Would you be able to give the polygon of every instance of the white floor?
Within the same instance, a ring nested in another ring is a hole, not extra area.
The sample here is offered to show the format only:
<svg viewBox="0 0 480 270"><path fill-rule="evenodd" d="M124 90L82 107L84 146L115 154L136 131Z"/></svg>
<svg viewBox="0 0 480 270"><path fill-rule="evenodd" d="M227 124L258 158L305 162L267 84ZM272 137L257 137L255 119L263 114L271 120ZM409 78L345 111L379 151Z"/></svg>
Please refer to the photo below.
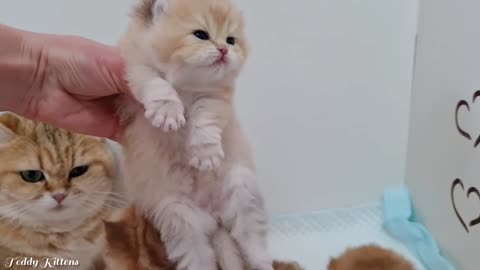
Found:
<svg viewBox="0 0 480 270"><path fill-rule="evenodd" d="M272 218L270 238L270 248L275 259L294 260L298 262L307 270L325 270L331 257L340 255L347 247L353 247L365 244L375 243L383 247L395 250L411 261L415 265L418 270L425 270L403 245L386 234L382 229L382 213L380 204L372 204L364 206L348 209L325 210L313 213L298 215L278 216Z"/></svg>

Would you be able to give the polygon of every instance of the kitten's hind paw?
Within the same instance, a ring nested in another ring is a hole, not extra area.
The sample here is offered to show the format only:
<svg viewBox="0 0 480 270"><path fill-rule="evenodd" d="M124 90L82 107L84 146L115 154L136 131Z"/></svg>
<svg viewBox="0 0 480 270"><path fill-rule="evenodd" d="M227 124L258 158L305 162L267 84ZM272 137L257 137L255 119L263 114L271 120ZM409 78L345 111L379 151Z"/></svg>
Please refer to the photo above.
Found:
<svg viewBox="0 0 480 270"><path fill-rule="evenodd" d="M204 145L191 146L192 155L189 164L201 171L206 171L215 169L219 167L224 157L224 152L222 148L221 144L208 144Z"/></svg>
<svg viewBox="0 0 480 270"><path fill-rule="evenodd" d="M151 122L154 127L161 128L164 132L175 131L184 126L186 122L184 114L184 109L183 105L179 102L175 101L169 101L159 100L157 101L153 101L145 105L145 117Z"/></svg>

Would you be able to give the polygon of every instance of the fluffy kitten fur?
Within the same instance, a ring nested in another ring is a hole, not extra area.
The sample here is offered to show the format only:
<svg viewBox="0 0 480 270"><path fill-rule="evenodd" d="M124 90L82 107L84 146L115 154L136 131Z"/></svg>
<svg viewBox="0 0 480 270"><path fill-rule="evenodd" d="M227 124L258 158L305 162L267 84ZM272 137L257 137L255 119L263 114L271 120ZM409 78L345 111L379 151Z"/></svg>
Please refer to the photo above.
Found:
<svg viewBox="0 0 480 270"><path fill-rule="evenodd" d="M411 263L396 253L392 251L373 245L372 245L349 249L338 258L331 260L327 270L415 270Z"/></svg>
<svg viewBox="0 0 480 270"><path fill-rule="evenodd" d="M150 222L137 212L134 207L120 210L110 221L105 223L106 233L106 245L104 257L107 264L107 270L142 270L146 269L153 270L176 270L176 265L169 260L166 254L165 247L162 243L160 235ZM272 265L275 270L303 270L297 263L291 263L276 261Z"/></svg>
<svg viewBox="0 0 480 270"><path fill-rule="evenodd" d="M134 98L122 104L122 115L127 123L122 140L126 156L127 188L133 200L152 221L161 234L169 259L177 263L180 270L216 270L215 249L225 263L224 270L241 270L243 258L253 270L272 270L272 262L266 244L267 220L263 200L258 188L254 164L249 148L233 109L234 84L247 56L247 50L242 17L238 10L227 0L141 0L134 13L127 33L119 43L119 47L127 62L127 77ZM219 224L229 232L218 230Z"/></svg>
<svg viewBox="0 0 480 270"><path fill-rule="evenodd" d="M31 257L41 260L45 257L78 260L80 265L71 269L92 269L94 262L100 257L102 244L103 220L110 213L112 205L112 192L117 174L114 151L104 140L87 136L76 134L41 123L30 121L9 113L1 113L0 119L0 258ZM21 172L38 170L22 177ZM14 267L8 269L31 269L31 267ZM96 268L100 270L101 264L97 264Z"/></svg>

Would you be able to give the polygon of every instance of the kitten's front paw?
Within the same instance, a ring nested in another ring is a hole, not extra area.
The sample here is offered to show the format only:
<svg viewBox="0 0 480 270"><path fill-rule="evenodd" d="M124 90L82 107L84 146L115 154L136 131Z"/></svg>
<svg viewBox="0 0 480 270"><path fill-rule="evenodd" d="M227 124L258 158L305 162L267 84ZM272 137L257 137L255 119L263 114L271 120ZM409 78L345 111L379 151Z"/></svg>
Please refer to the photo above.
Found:
<svg viewBox="0 0 480 270"><path fill-rule="evenodd" d="M145 104L145 117L151 122L154 127L161 128L164 132L173 131L177 130L185 125L186 121L184 114L184 108L182 103L175 101L170 101L158 100Z"/></svg>
<svg viewBox="0 0 480 270"><path fill-rule="evenodd" d="M224 157L224 152L221 144L220 143L216 144L211 144L191 145L191 154L190 165L202 171L212 170L218 168L222 161Z"/></svg>

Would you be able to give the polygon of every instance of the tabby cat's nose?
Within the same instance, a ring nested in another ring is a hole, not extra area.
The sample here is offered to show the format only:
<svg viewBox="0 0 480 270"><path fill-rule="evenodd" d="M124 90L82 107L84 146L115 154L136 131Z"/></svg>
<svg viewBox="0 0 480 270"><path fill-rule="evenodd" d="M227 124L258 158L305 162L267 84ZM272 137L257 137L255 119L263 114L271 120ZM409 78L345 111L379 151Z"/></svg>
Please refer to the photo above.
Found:
<svg viewBox="0 0 480 270"><path fill-rule="evenodd" d="M55 193L57 194L53 194L52 197L52 198L56 200L58 204L61 204L64 199L65 199L67 195L64 193Z"/></svg>

